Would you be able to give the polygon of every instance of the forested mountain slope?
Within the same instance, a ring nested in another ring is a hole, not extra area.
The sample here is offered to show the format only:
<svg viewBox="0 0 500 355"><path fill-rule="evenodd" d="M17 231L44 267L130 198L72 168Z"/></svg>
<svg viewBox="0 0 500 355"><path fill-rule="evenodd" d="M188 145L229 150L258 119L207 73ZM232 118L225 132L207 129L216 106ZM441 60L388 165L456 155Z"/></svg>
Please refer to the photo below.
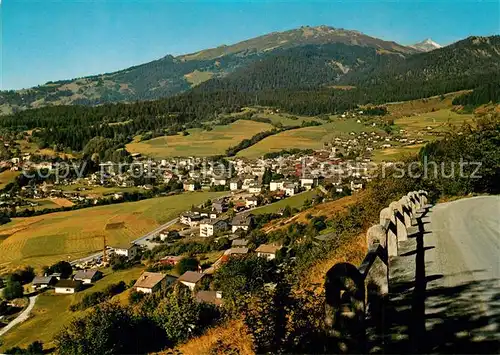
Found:
<svg viewBox="0 0 500 355"><path fill-rule="evenodd" d="M358 86L370 90L378 90L383 87L381 101L402 100L428 96L465 89L472 89L487 83L500 83L500 36L492 36L490 37L471 37L448 46L425 53L416 54L397 62L387 62L375 68L365 67L358 71L350 73L341 79L342 83Z"/></svg>
<svg viewBox="0 0 500 355"><path fill-rule="evenodd" d="M223 46L177 57L169 55L157 60L115 72L81 78L51 82L29 89L0 92L0 112L53 105L70 104L94 105L111 102L146 100L151 100L175 95L212 78L219 78L269 56L275 57L273 52L308 45L341 44L345 46L356 46L368 48L383 54L396 54L404 56L417 52L414 49L368 36L358 32L324 26L317 27L303 27L283 32L275 32L229 46Z"/></svg>

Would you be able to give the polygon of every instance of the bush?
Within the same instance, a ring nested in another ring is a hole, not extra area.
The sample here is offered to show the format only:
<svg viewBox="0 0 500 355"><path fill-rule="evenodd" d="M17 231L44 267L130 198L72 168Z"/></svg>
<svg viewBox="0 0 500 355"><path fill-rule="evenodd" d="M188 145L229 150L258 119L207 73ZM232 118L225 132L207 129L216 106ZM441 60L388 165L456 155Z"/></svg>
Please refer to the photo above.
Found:
<svg viewBox="0 0 500 355"><path fill-rule="evenodd" d="M178 262L176 266L177 272L181 275L185 273L187 271L197 271L199 266L199 261L195 258L183 258Z"/></svg>
<svg viewBox="0 0 500 355"><path fill-rule="evenodd" d="M8 275L7 279L9 279L13 281L17 281L21 283L22 284L26 284L31 282L35 276L34 268L30 266L26 266L24 269L20 269L15 271L15 272Z"/></svg>
<svg viewBox="0 0 500 355"><path fill-rule="evenodd" d="M39 355L44 353L43 344L43 343L39 341L35 341L32 343L25 349L18 347L14 347L6 350L6 354L27 355Z"/></svg>
<svg viewBox="0 0 500 355"><path fill-rule="evenodd" d="M4 289L3 290L3 297L7 300L12 300L14 299L23 297L24 291L22 284L18 281L16 281L8 280L6 285Z"/></svg>
<svg viewBox="0 0 500 355"><path fill-rule="evenodd" d="M110 299L114 296L122 292L126 289L126 285L124 281L121 281L115 284L108 285L104 291L99 291L88 294L85 295L79 303L73 304L69 307L71 311L83 310L92 307Z"/></svg>
<svg viewBox="0 0 500 355"><path fill-rule="evenodd" d="M112 254L110 258L110 263L112 270L117 271L115 270L120 270L125 269L131 266L129 262L127 257L123 255L113 254Z"/></svg>
<svg viewBox="0 0 500 355"><path fill-rule="evenodd" d="M132 304L133 305L138 303L144 298L145 294L141 292L135 291L137 290L133 290L129 293L129 297L128 297L130 304Z"/></svg>

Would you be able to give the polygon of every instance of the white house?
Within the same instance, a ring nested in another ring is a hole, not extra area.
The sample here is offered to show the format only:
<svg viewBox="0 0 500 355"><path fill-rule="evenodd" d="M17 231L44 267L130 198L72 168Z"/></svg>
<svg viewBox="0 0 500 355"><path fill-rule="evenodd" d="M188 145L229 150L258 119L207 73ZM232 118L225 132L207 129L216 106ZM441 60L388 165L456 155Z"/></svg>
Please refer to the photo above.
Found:
<svg viewBox="0 0 500 355"><path fill-rule="evenodd" d="M123 255L125 256L129 259L133 259L139 253L140 247L136 244L132 243L128 245L126 245L113 247L114 253L118 255Z"/></svg>
<svg viewBox="0 0 500 355"><path fill-rule="evenodd" d="M308 190L315 186L316 182L317 182L316 179L315 179L311 177L304 177L300 179L300 181L301 187L306 189L307 190Z"/></svg>
<svg viewBox="0 0 500 355"><path fill-rule="evenodd" d="M260 194L262 190L262 189L261 185L255 184L248 186L248 192L254 194Z"/></svg>
<svg viewBox="0 0 500 355"><path fill-rule="evenodd" d="M200 214L196 214L190 211L182 214L181 214L180 218L180 222L191 227L194 227L198 225L203 220L203 216Z"/></svg>
<svg viewBox="0 0 500 355"><path fill-rule="evenodd" d="M226 220L218 219L204 219L200 224L200 236L203 237L209 237L221 231L225 231L229 228L229 224Z"/></svg>
<svg viewBox="0 0 500 355"><path fill-rule="evenodd" d="M250 186L255 184L255 180L252 176L251 178L245 178L243 181L242 185L242 189L248 189Z"/></svg>
<svg viewBox="0 0 500 355"><path fill-rule="evenodd" d="M183 187L184 191L194 191L196 190L196 186L195 182L191 181L189 181L184 183L183 182Z"/></svg>
<svg viewBox="0 0 500 355"><path fill-rule="evenodd" d="M259 257L263 257L267 259L267 260L271 260L276 258L276 254L281 248L281 246L273 245L271 245L261 244L255 251Z"/></svg>
<svg viewBox="0 0 500 355"><path fill-rule="evenodd" d="M295 184L291 183L286 183L285 185L284 183L283 189L285 192L286 196L294 196L297 191L297 187Z"/></svg>
<svg viewBox="0 0 500 355"><path fill-rule="evenodd" d="M168 286L177 280L174 276L168 275L162 273L148 272L143 272L139 278L136 282L133 287L136 291L149 294L153 293L159 290L163 287Z"/></svg>
<svg viewBox="0 0 500 355"><path fill-rule="evenodd" d="M235 181L231 181L230 184L230 190L233 191L240 190L242 187L242 182L239 180Z"/></svg>
<svg viewBox="0 0 500 355"><path fill-rule="evenodd" d="M253 221L251 216L237 216L235 217L234 217L231 223L232 227L232 233L236 232L239 228L243 230L248 231Z"/></svg>
<svg viewBox="0 0 500 355"><path fill-rule="evenodd" d="M51 276L37 276L33 279L32 283L32 287L33 291L34 291L46 288L55 284L57 280L53 275L49 275Z"/></svg>
<svg viewBox="0 0 500 355"><path fill-rule="evenodd" d="M63 279L63 280L58 281L55 285L55 293L62 294L73 294L77 292L81 289L83 283L82 281L68 280Z"/></svg>
<svg viewBox="0 0 500 355"><path fill-rule="evenodd" d="M363 188L363 184L361 183L356 183L353 181L351 181L350 186L352 191L357 191L362 189Z"/></svg>
<svg viewBox="0 0 500 355"><path fill-rule="evenodd" d="M283 188L284 182L285 184L284 180L279 180L275 181L271 181L270 184L270 191L275 191L282 190Z"/></svg>
<svg viewBox="0 0 500 355"><path fill-rule="evenodd" d="M193 291L198 284L205 275L206 274L192 271L186 271L185 273L178 278L178 281L186 286L192 291Z"/></svg>
<svg viewBox="0 0 500 355"><path fill-rule="evenodd" d="M212 184L216 186L225 186L227 182L228 181L224 178L212 178Z"/></svg>
<svg viewBox="0 0 500 355"><path fill-rule="evenodd" d="M246 207L249 208L257 207L258 205L258 198L255 196L249 196L251 197L247 197L245 203L246 203Z"/></svg>

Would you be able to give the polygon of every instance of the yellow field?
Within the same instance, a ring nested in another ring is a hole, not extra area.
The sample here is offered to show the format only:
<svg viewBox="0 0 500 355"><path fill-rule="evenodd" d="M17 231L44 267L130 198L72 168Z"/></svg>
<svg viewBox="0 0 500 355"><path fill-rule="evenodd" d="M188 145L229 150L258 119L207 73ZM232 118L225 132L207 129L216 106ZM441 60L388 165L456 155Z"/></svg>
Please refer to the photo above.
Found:
<svg viewBox="0 0 500 355"><path fill-rule="evenodd" d="M69 200L65 198L48 198L44 199L28 199L28 201L33 202L38 204L38 205L34 207L28 206L21 206L16 208L20 211L27 209L34 209L35 211L39 210L50 209L55 209L63 207L70 207L74 205L74 203Z"/></svg>
<svg viewBox="0 0 500 355"><path fill-rule="evenodd" d="M423 113L430 112L433 110L440 110L453 107L452 102L455 97L459 96L468 91L461 91L457 92L451 93L441 96L442 95L432 97L388 104L386 105L389 111L389 114L394 117L400 117L407 116L418 113Z"/></svg>
<svg viewBox="0 0 500 355"><path fill-rule="evenodd" d="M459 114L448 109L444 109L433 112L428 112L399 118L395 120L396 130L404 129L409 136L427 141L433 141L438 139L442 133L448 131L453 127L458 127L464 123L469 123L473 122L473 114ZM414 144L403 146L394 146L390 148L378 150L374 152L373 160L377 162L395 160L397 160L409 155L416 155L425 144Z"/></svg>
<svg viewBox="0 0 500 355"><path fill-rule="evenodd" d="M80 195L85 196L91 194L102 196L107 196L119 192L127 192L131 193L136 192L144 192L145 190L140 187L121 187L113 186L115 187L95 186L89 186L85 184L74 184L70 185L60 185L56 187L64 191L69 191L78 192ZM86 189L80 191L77 189L83 187Z"/></svg>
<svg viewBox="0 0 500 355"><path fill-rule="evenodd" d="M185 79L192 85L190 86L195 86L200 84L212 78L213 77L213 73L212 72L196 70L192 72L184 75Z"/></svg>
<svg viewBox="0 0 500 355"><path fill-rule="evenodd" d="M229 125L221 126L214 126L213 131L208 131L201 129L191 129L187 131L191 134L187 136L180 135L159 137L147 141L130 143L126 147L130 153L139 153L156 158L162 158L176 156L206 156L221 155L225 154L226 149L239 143L244 139L248 139L260 132L272 129L271 125L263 123L245 120L239 120Z"/></svg>
<svg viewBox="0 0 500 355"><path fill-rule="evenodd" d="M29 153L35 155L42 155L52 157L58 156L62 158L71 159L78 157L74 154L70 154L62 152L56 152L52 149L47 148L39 149L37 144L33 142L29 142L25 140L20 140L16 141L19 145L20 149L22 153Z"/></svg>
<svg viewBox="0 0 500 355"><path fill-rule="evenodd" d="M62 260L74 259L102 249L103 243L103 236L106 236L107 244L112 245L124 243L135 239L173 218L193 205L197 205L221 195L225 192L195 192L173 196L149 199L137 202L124 203L65 212L60 212L26 218L16 218L11 222L0 227L0 273L3 269L10 269L23 265L31 265L37 268ZM119 228L106 228L107 224L112 224Z"/></svg>
<svg viewBox="0 0 500 355"><path fill-rule="evenodd" d="M1 172L0 175L0 189L2 189L6 187L6 185L14 181L16 177L21 173L18 171L4 170L6 171Z"/></svg>
<svg viewBox="0 0 500 355"><path fill-rule="evenodd" d="M0 352L14 346L20 346L25 347L34 341L39 340L43 342L45 348L49 348L53 346L52 341L53 337L66 325L75 317L82 315L87 311L70 312L68 308L71 304L79 302L83 297L86 294L104 290L108 285L123 281L127 284L133 280L138 278L144 269L138 266L133 268L114 272L109 269L103 269L104 277L91 287L73 295L59 295L54 293L54 291L47 291L40 295L37 300L30 319L12 329L2 337L3 343ZM121 298L122 294L114 296L113 300Z"/></svg>
<svg viewBox="0 0 500 355"><path fill-rule="evenodd" d="M425 144L414 144L416 145L401 146L397 147L393 147L385 149L381 149L374 151L373 161L377 162L388 161L393 161L400 160L405 157L409 155L413 156L417 154L424 145Z"/></svg>
<svg viewBox="0 0 500 355"><path fill-rule="evenodd" d="M360 131L370 132L377 129L373 127L369 127L357 122L352 119L347 120L338 120L334 122L321 125L290 130L268 137L247 149L240 151L236 156L251 158L259 157L269 152L278 151L285 149L295 148L302 149L319 149L323 148L323 143L332 141L335 137L346 136L351 132L362 132Z"/></svg>
<svg viewBox="0 0 500 355"><path fill-rule="evenodd" d="M438 111L425 113L399 118L394 121L396 125L410 132L414 132L424 130L428 127L431 127L435 131L446 131L452 126L459 126L465 122L472 122L473 114L459 114L448 109L444 109Z"/></svg>

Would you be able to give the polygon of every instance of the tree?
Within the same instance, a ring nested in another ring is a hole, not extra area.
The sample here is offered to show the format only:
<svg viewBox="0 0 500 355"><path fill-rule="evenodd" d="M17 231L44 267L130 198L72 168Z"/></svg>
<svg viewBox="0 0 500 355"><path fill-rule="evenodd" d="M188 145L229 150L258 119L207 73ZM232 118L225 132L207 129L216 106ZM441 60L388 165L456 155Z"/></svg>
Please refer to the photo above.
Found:
<svg viewBox="0 0 500 355"><path fill-rule="evenodd" d="M72 274L73 271L70 263L66 261L60 261L55 264L49 267L44 267L44 273L49 275L55 273L59 273L61 274L61 278L65 279L69 278Z"/></svg>
<svg viewBox="0 0 500 355"><path fill-rule="evenodd" d="M130 265L128 261L128 258L124 255L112 254L110 258L110 264L112 268L112 270L116 271L117 270L125 269Z"/></svg>
<svg viewBox="0 0 500 355"><path fill-rule="evenodd" d="M272 263L263 258L253 255L249 255L244 257L232 257L218 269L214 276L213 288L222 292L224 299L224 304L227 309L231 311L237 311L239 305L247 299L249 295L262 288L264 284L272 281L274 276L274 267Z"/></svg>
<svg viewBox="0 0 500 355"><path fill-rule="evenodd" d="M14 272L8 275L8 279L12 280L13 281L17 281L21 283L21 284L25 284L31 282L35 276L34 268L30 266L26 266L25 268L17 270Z"/></svg>
<svg viewBox="0 0 500 355"><path fill-rule="evenodd" d="M37 355L44 354L43 343L39 341L34 341L25 349L18 347L13 347L9 349L7 349L5 353L7 354L20 355Z"/></svg>
<svg viewBox="0 0 500 355"><path fill-rule="evenodd" d="M22 284L18 281L7 280L6 286L5 287L3 291L3 296L6 300L10 300L23 297L24 291Z"/></svg>
<svg viewBox="0 0 500 355"><path fill-rule="evenodd" d="M54 341L58 348L60 354L82 355L93 354L104 354L139 353L136 330L136 321L131 314L129 309L115 303L104 303L91 310L85 317L75 319L59 333L55 336Z"/></svg>
<svg viewBox="0 0 500 355"><path fill-rule="evenodd" d="M180 289L178 292L173 292L167 295L167 297L161 300L153 314L153 319L165 332L171 344L174 345L179 342L187 340L191 336L199 334L209 325L213 323L220 315L214 306L207 304L198 302L193 299L189 291Z"/></svg>
<svg viewBox="0 0 500 355"><path fill-rule="evenodd" d="M183 258L178 262L176 266L177 272L181 275L185 273L187 271L197 271L199 266L199 261L195 258Z"/></svg>
<svg viewBox="0 0 500 355"><path fill-rule="evenodd" d="M262 180L262 184L267 185L269 185L272 180L272 172L269 168L265 168L264 175L263 173Z"/></svg>
<svg viewBox="0 0 500 355"><path fill-rule="evenodd" d="M286 218L291 216L292 215L292 211L290 206L288 205L286 205L283 210L283 212L282 216Z"/></svg>

